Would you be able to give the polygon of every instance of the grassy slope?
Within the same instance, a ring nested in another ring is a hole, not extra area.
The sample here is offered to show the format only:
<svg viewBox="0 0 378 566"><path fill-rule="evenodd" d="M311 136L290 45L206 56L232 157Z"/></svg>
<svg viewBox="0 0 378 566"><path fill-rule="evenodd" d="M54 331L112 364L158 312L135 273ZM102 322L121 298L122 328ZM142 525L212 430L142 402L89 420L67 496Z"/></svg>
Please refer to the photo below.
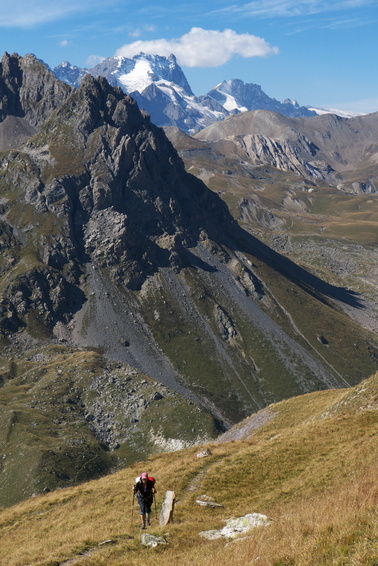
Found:
<svg viewBox="0 0 378 566"><path fill-rule="evenodd" d="M95 351L75 349L63 346L40 346L10 359L8 350L0 356L0 505L7 506L38 493L65 485L72 485L99 476L160 451L181 439L181 446L193 445L200 438L214 438L217 434L212 417L196 405L169 391L158 383L126 365L110 363ZM95 408L100 402L103 412L112 414L112 430L120 444L116 450L108 450L91 429L91 421L97 414ZM137 413L137 406L143 396L145 407ZM101 396L96 383L96 379L101 379ZM154 400L155 392L161 392L161 398Z"/></svg>
<svg viewBox="0 0 378 566"><path fill-rule="evenodd" d="M0 562L10 566L57 565L74 558L69 564L118 566L123 565L160 565L168 563L205 565L212 564L242 566L248 564L283 566L355 565L374 566L378 561L377 544L377 439L378 374L353 389L322 391L295 398L273 405L234 428L234 440L210 445L212 455L204 459L196 458L197 448L152 457L147 461L96 481L35 498L0 513ZM132 501L130 489L135 475L146 469L157 477L159 489L158 505L166 488L175 490L178 498L174 523L161 528L154 519L149 532L166 537L169 544L153 550L142 548L136 506L132 523ZM272 525L254 530L251 536L225 547L225 541L206 541L198 536L199 531L222 527L224 519L253 512L265 513L273 519ZM194 500L203 494L211 496L225 507L217 509L202 508ZM249 425L256 428L254 436L247 432ZM105 546L98 543L109 539L113 541Z"/></svg>
<svg viewBox="0 0 378 566"><path fill-rule="evenodd" d="M206 383L206 394L222 409L224 414L234 422L267 404L304 393L312 389L323 389L324 385L318 376L302 367L290 373L277 356L277 351L251 318L247 319L228 295L212 284L211 278L201 277L194 269L182 271L181 281L196 308L189 311L163 282L143 297L143 311L156 340L175 366L199 395ZM370 337L343 314L331 308L266 266L262 262L251 257L256 272L269 290L268 314L294 339L304 346L329 369L336 368L346 381L340 384L353 385L372 373L376 367L374 359L369 356ZM204 320L214 332L219 334L214 317L214 307L216 303L231 315L238 333L234 340L218 340L229 358L222 359L208 331L204 332ZM236 371L252 393L255 403L251 402L237 377ZM319 342L319 336L324 336L329 343L325 346ZM255 367L260 368L256 372L251 365L252 359Z"/></svg>

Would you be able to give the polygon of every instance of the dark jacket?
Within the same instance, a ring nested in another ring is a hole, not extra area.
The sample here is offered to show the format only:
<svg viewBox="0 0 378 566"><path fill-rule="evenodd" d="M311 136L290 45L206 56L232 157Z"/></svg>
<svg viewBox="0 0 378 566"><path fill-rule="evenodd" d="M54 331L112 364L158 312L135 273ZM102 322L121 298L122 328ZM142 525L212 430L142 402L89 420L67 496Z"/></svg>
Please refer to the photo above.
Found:
<svg viewBox="0 0 378 566"><path fill-rule="evenodd" d="M141 498L145 500L152 500L154 491L153 492L154 484L154 483L148 479L146 483L146 489L144 489L144 486L142 481L137 482L134 489L138 499Z"/></svg>

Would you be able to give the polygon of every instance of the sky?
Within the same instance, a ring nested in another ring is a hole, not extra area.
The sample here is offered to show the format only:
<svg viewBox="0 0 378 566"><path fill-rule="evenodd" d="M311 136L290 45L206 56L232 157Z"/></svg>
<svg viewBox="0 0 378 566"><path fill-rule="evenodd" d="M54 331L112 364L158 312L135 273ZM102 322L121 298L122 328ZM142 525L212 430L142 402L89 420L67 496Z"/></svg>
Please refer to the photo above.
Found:
<svg viewBox="0 0 378 566"><path fill-rule="evenodd" d="M131 57L140 52L164 55L174 53L195 95L205 94L222 81L236 78L248 83L258 84L266 94L282 102L288 98L298 101L299 105L338 109L359 113L378 112L378 0L256 0L248 2L233 0L17 0L0 0L0 51L22 55L33 53L52 68L65 60L76 66L90 68L104 58L120 55Z"/></svg>

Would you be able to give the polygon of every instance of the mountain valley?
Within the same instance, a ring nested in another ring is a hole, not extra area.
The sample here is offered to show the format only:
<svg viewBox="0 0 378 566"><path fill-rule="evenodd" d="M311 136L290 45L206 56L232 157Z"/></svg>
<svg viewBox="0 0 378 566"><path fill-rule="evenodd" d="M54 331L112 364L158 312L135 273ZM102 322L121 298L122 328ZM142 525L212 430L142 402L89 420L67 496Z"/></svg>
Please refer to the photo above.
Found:
<svg viewBox="0 0 378 566"><path fill-rule="evenodd" d="M265 110L239 115L205 129L192 138L173 128L166 128L166 132L185 162L187 170L200 178L226 201L233 215L244 228L257 236L271 247L333 284L353 289L363 295L370 317L361 316L362 312L354 312L361 324L376 332L378 315L377 275L377 178L375 141L378 135L376 114L348 119L326 115L313 118L292 119Z"/></svg>
<svg viewBox="0 0 378 566"><path fill-rule="evenodd" d="M177 128L161 130L120 87L86 73L78 89L59 81L35 56L4 55L0 66L0 298L0 352L1 460L0 505L8 506L29 496L103 475L153 454L210 441L239 421L270 404L313 391L351 387L372 375L377 369L376 282L376 114L346 122L334 117L288 118L269 111L244 112L202 130L192 138Z"/></svg>

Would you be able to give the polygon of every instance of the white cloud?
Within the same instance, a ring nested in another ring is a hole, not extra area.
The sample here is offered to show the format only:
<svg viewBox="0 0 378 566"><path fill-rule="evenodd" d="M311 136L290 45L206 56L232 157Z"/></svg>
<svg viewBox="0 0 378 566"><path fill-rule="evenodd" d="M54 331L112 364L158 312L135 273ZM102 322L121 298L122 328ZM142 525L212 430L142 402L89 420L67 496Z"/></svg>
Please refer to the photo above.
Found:
<svg viewBox="0 0 378 566"><path fill-rule="evenodd" d="M255 1L242 4L233 4L228 7L216 11L226 13L243 13L250 16L265 17L290 16L304 16L343 10L351 10L361 8L367 8L372 5L376 5L376 0L299 0L253 0Z"/></svg>
<svg viewBox="0 0 378 566"><path fill-rule="evenodd" d="M89 68L91 68L95 66L105 60L105 57L97 55L90 55L87 59L87 63Z"/></svg>
<svg viewBox="0 0 378 566"><path fill-rule="evenodd" d="M152 25L145 25L141 28L138 28L134 29L131 31L129 31L129 36L132 37L139 37L145 32L152 32L156 30L156 27Z"/></svg>
<svg viewBox="0 0 378 566"><path fill-rule="evenodd" d="M330 106L334 108L347 111L354 112L358 114L363 114L378 112L378 98L368 98L347 102L338 103L336 102Z"/></svg>
<svg viewBox="0 0 378 566"><path fill-rule="evenodd" d="M103 10L110 6L115 4L118 0L66 0L63 2L60 0L17 0L17 2L7 3L6 8L1 6L2 2L0 0L0 27L19 28L26 28L58 20L64 18L73 14L92 11L99 8Z"/></svg>
<svg viewBox="0 0 378 566"><path fill-rule="evenodd" d="M130 58L142 52L149 54L156 54L166 56L173 53L180 64L190 67L217 67L223 65L236 55L248 58L257 56L262 57L278 53L278 48L272 47L262 38L247 33L239 34L230 29L222 31L204 29L196 27L180 38L168 40L162 39L147 41L137 41L123 46L117 50L116 54Z"/></svg>
<svg viewBox="0 0 378 566"><path fill-rule="evenodd" d="M70 45L71 42L67 40L63 40L62 41L61 40L59 44L61 47L65 47L69 45Z"/></svg>
<svg viewBox="0 0 378 566"><path fill-rule="evenodd" d="M130 37L140 37L142 34L142 30L140 29L136 29L131 32L129 32Z"/></svg>

